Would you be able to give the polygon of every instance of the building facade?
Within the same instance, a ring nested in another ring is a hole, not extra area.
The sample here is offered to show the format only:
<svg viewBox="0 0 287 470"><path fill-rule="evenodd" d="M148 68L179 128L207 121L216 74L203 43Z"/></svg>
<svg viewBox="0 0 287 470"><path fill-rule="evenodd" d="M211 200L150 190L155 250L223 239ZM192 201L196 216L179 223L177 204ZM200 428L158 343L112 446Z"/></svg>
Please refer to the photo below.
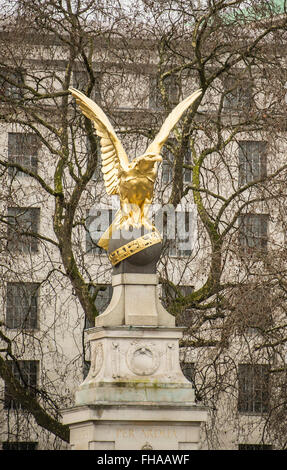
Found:
<svg viewBox="0 0 287 470"><path fill-rule="evenodd" d="M183 98L205 84L203 98L196 110L185 116L164 147L162 164L159 169L152 215L164 238L163 254L157 266L161 281L159 294L166 308L177 317L177 326L187 326L181 348L182 370L194 384L197 401L209 407L209 419L202 431L202 449L279 449L287 447L284 441L286 396L285 336L286 206L286 126L282 119L287 102L282 103L279 72L284 72L286 59L282 53L282 38L271 45L231 62L235 50L226 48L220 57L206 53L206 65L200 70L190 44L180 40L174 51L149 39L128 41L92 35L93 48L72 43L71 36L65 42L61 34L16 38L14 50L8 54L11 38L8 34L1 38L2 62L0 73L1 223L0 233L1 327L2 378L0 382L0 437L3 449L56 449L68 446L55 430L63 409L72 404L75 390L87 374L90 359L84 331L93 325L93 315L103 313L111 298L111 268L106 255L97 245L97 241L109 225L118 206L116 197L107 197L102 178L99 145L91 126L81 115L67 90L70 85L86 93L100 105L108 116L131 158L141 155L171 109ZM9 370L23 388L18 393L9 377ZM277 77L267 66L277 55ZM40 405L44 420L36 419L35 403ZM255 41L250 31L245 50ZM261 26L255 33L259 36L268 25Z"/></svg>

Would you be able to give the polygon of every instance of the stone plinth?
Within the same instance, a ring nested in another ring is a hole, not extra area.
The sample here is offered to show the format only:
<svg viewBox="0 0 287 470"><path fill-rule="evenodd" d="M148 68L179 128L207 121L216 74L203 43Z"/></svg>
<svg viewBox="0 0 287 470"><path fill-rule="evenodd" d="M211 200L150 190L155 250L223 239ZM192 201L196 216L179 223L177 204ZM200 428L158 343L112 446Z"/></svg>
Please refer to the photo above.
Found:
<svg viewBox="0 0 287 470"><path fill-rule="evenodd" d="M91 367L88 375L76 393L75 405L85 405L98 403L105 404L128 404L143 403L147 404L161 403L184 403L188 405L194 404L194 392L191 384L182 373L179 363L179 352L178 341L182 334L182 328L146 327L111 327L95 328L88 330L91 350Z"/></svg>
<svg viewBox="0 0 287 470"><path fill-rule="evenodd" d="M195 405L193 385L184 377L179 364L179 340L182 335L182 328L151 327L147 326L137 327L123 326L121 327L96 327L88 330L91 349L91 367L88 375L76 393L75 408L65 413L65 423L70 425L71 435L71 443L75 449L138 449L150 448L159 450L168 449L194 449L198 447L200 423L206 419L206 410Z"/></svg>
<svg viewBox="0 0 287 470"><path fill-rule="evenodd" d="M163 450L197 450L199 446L199 438L200 424L206 420L206 412L204 408L196 406L173 405L151 405L143 407L139 404L130 406L120 405L100 405L78 406L66 411L64 423L70 426L70 441L73 450L142 450L146 449Z"/></svg>
<svg viewBox="0 0 287 470"><path fill-rule="evenodd" d="M175 322L175 318L163 308L159 300L157 290L158 276L155 274L125 273L112 276L113 295L107 310L97 317L95 322L96 326L114 326L125 325L138 326L142 325L161 326L174 326Z"/></svg>
<svg viewBox="0 0 287 470"><path fill-rule="evenodd" d="M195 404L194 391L191 383L186 379L181 370L179 360L179 343L184 329L174 327L174 317L167 312L160 303L157 292L158 276L150 273L121 273L113 275L113 297L106 311L96 319L96 327L87 330L91 353L91 367L88 375L76 392L74 408L63 411L64 423L69 425L72 448L76 450L94 449L101 450L146 449L165 450L193 450L198 448L200 424L206 420L206 409Z"/></svg>

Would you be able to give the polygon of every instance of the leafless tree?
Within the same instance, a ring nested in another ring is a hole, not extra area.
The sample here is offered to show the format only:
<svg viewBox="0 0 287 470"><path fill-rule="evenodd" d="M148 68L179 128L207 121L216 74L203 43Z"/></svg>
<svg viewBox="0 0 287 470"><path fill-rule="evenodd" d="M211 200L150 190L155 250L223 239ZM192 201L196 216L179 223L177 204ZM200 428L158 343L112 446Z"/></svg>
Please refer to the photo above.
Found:
<svg viewBox="0 0 287 470"><path fill-rule="evenodd" d="M262 441L273 438L281 448L287 446L279 429L285 429L284 402L285 379L286 221L286 163L284 159L286 144L286 99L284 55L286 46L286 4L282 2L281 10L276 9L276 2L264 0L178 1L138 1L131 4L118 1L8 1L1 20L0 53L2 152L0 159L1 185L0 272L5 316L1 325L0 377L5 381L6 395L21 405L21 411L33 416L35 422L58 438L68 442L68 431L60 422L60 410L71 403L72 384L80 381L79 365L82 360L84 317L91 323L98 314L96 298L104 290L103 273L110 269L98 254L87 254L85 240L89 235L89 208L97 209L105 198L101 182L98 143L90 121L80 115L69 95L68 88L73 85L97 101L107 113L126 146L136 153L156 134L162 121L178 101L197 88L202 88L202 96L179 123L165 148L163 169L157 183L156 201L174 208L190 205L196 208L197 240L193 248L181 252L173 241L166 240L158 267L163 288L163 299L168 308L187 329L181 349L196 364L194 378L197 398L209 406L212 424L207 429L207 446L219 448L225 437L220 434L223 419L239 420L238 377L243 373L238 364L265 364L271 372L270 384L280 385L269 404L262 407ZM8 310L9 298L23 281L40 293L41 311L48 306L39 330L9 326ZM40 387L27 386L19 361L32 354L34 359L49 365L41 369ZM60 339L75 341L74 358L70 358ZM29 146L37 159L24 160L20 158ZM217 407L221 399L228 403L223 414ZM13 417L14 431L19 421ZM241 432L247 433L247 424Z"/></svg>

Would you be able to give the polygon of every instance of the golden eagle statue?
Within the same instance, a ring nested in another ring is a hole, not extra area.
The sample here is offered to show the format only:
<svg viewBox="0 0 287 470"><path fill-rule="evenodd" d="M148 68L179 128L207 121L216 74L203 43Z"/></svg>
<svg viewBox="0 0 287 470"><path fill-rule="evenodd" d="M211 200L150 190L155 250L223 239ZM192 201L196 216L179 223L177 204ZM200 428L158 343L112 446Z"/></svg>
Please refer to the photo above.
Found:
<svg viewBox="0 0 287 470"><path fill-rule="evenodd" d="M170 133L184 112L202 93L201 89L198 90L177 105L170 113L153 141L148 147L143 155L135 158L130 162L125 151L110 122L103 110L92 100L79 91L73 88L68 89L76 100L83 114L90 119L93 123L100 141L103 177L107 193L111 195L120 195L120 208L111 225L100 239L98 245L106 250L108 249L109 241L114 230L127 229L131 226L137 228L143 226L150 230L154 229L147 216L148 205L152 202L155 178L157 173L157 162L163 161L160 152Z"/></svg>

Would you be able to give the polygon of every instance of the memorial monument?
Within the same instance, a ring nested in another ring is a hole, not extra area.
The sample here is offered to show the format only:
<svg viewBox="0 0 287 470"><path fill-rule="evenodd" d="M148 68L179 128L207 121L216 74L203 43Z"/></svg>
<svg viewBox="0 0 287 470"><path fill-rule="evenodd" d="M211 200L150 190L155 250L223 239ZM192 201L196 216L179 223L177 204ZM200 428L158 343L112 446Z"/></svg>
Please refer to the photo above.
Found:
<svg viewBox="0 0 287 470"><path fill-rule="evenodd" d="M70 88L84 115L93 121L101 146L102 168L106 190L109 195L116 194L120 196L120 208L113 221L98 243L107 253L113 268L112 278L113 294L111 301L105 312L96 318L95 327L87 330L91 349L91 366L88 376L77 389L74 408L63 411L64 423L69 425L71 449L82 450L139 450L144 449L165 450L192 450L198 448L200 424L206 420L206 409L196 404L192 385L182 373L179 361L179 344L184 328L175 327L175 318L164 309L158 299L156 265L161 253L161 235L148 217L148 206L152 202L154 183L157 171L157 163L161 161L160 151L172 130L184 112L202 94L200 89L176 106L165 121L157 135L144 154L130 162L109 120L99 106L76 89Z"/></svg>

